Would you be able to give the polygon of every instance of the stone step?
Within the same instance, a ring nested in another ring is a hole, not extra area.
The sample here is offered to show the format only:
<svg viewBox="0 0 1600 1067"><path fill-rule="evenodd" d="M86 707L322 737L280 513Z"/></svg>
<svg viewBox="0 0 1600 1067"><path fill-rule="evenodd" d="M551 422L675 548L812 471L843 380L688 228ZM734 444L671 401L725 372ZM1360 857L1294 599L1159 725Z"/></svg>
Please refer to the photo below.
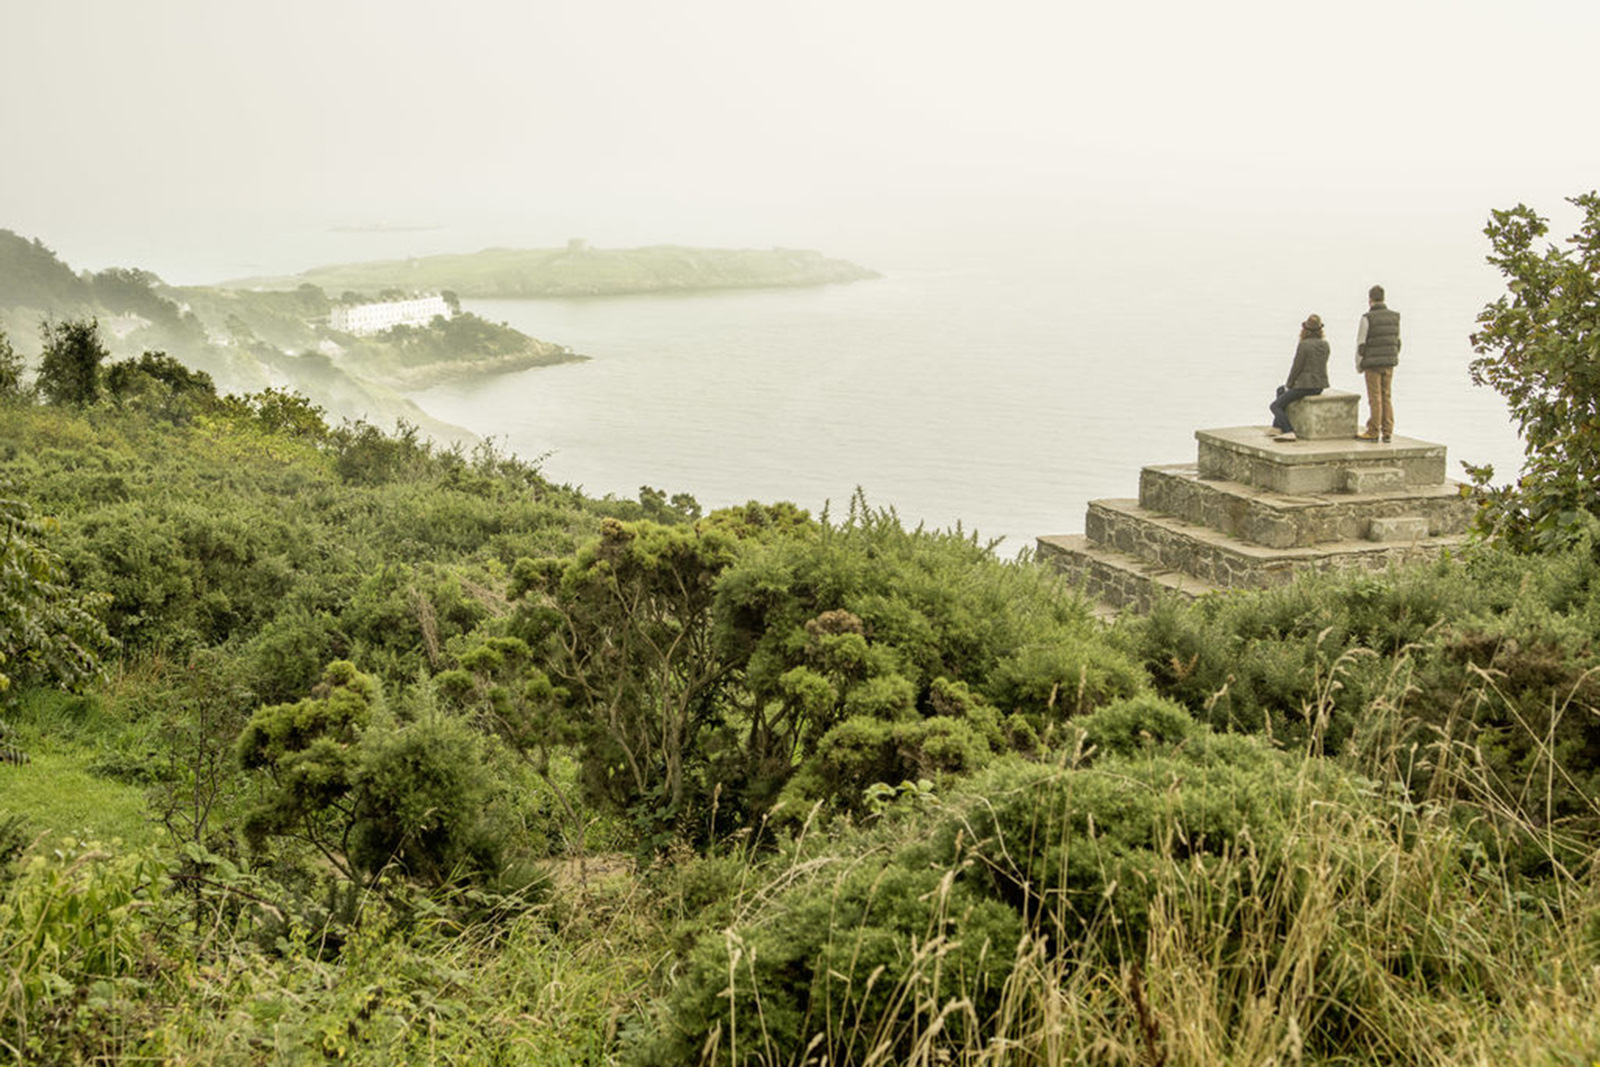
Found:
<svg viewBox="0 0 1600 1067"><path fill-rule="evenodd" d="M1405 543L1421 541L1429 536L1428 522L1425 518L1414 516L1398 516L1386 518L1377 518L1372 520L1367 537L1371 541L1383 543Z"/></svg>
<svg viewBox="0 0 1600 1067"><path fill-rule="evenodd" d="M1396 490L1406 488L1406 471L1400 467L1383 466L1349 469L1345 469L1343 489L1346 493L1360 493Z"/></svg>
<svg viewBox="0 0 1600 1067"><path fill-rule="evenodd" d="M1273 493L1229 480L1201 478L1195 463L1144 467L1140 475L1139 502L1147 510L1170 515L1247 542L1272 548L1310 547L1319 543L1368 539L1374 519L1419 515L1428 521L1428 536L1446 536L1465 532L1473 511L1472 503L1461 496L1462 484L1448 481L1437 485L1360 492L1288 495Z"/></svg>
<svg viewBox="0 0 1600 1067"><path fill-rule="evenodd" d="M1299 572L1338 570L1384 570L1392 564L1421 561L1460 543L1463 537L1451 535L1392 542L1342 539L1307 547L1274 548L1242 541L1220 531L1152 512L1132 500L1091 500L1085 522L1085 535L1091 543L1118 551L1157 567L1182 572L1209 584L1230 588L1262 587L1285 583Z"/></svg>
<svg viewBox="0 0 1600 1067"><path fill-rule="evenodd" d="M1175 596L1188 599L1222 591L1219 587L1182 573L1151 565L1120 552L1091 543L1083 534L1037 537L1037 560L1061 572L1089 598L1114 609L1130 608L1147 613L1162 598Z"/></svg>
<svg viewBox="0 0 1600 1067"><path fill-rule="evenodd" d="M1267 435L1264 425L1196 431L1199 471L1202 477L1223 479L1291 495L1338 492L1346 489L1353 472L1368 472L1379 469L1400 470L1399 478L1406 487L1443 484L1446 476L1446 448L1440 444L1396 436L1391 443L1366 442L1355 439L1280 442Z"/></svg>

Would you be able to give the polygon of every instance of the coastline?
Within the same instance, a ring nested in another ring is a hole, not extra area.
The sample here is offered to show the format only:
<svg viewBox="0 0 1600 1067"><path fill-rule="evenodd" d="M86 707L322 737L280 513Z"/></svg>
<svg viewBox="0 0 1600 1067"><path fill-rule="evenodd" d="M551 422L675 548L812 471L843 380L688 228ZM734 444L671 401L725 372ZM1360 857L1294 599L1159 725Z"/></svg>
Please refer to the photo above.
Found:
<svg viewBox="0 0 1600 1067"><path fill-rule="evenodd" d="M880 272L807 249L712 249L666 246L626 249L595 249L577 239L565 249L487 249L476 252L326 265L288 276L245 278L217 283L217 288L264 291L291 290L310 283L328 292L373 292L391 288L448 290L466 299L553 299L752 289L807 288L882 278Z"/></svg>
<svg viewBox="0 0 1600 1067"><path fill-rule="evenodd" d="M568 347L547 342L537 342L522 351L479 359L439 362L388 372L378 372L366 367L357 373L362 377L391 389L403 392L423 390L447 383L466 379L498 376L541 367L588 361L590 357L572 352Z"/></svg>

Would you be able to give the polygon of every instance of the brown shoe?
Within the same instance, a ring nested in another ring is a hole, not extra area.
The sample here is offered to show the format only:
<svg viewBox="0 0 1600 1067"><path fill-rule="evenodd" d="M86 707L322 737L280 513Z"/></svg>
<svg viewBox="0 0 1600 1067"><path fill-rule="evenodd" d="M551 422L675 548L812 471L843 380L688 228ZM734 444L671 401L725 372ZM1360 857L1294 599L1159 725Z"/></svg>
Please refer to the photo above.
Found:
<svg viewBox="0 0 1600 1067"><path fill-rule="evenodd" d="M1356 434L1356 439L1364 441L1377 442L1383 440L1378 433L1368 431Z"/></svg>

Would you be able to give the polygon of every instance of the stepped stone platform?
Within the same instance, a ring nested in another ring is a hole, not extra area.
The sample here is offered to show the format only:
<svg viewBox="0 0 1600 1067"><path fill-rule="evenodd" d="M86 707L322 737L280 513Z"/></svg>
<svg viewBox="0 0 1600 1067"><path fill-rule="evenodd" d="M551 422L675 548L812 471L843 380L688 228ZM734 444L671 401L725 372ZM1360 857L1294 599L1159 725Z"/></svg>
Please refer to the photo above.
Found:
<svg viewBox="0 0 1600 1067"><path fill-rule="evenodd" d="M1348 432L1341 437L1275 441L1266 426L1197 430L1197 463L1149 466L1141 472L1138 498L1090 501L1083 535L1039 537L1038 555L1078 581L1088 595L1114 607L1145 611L1162 596L1193 597L1228 589L1263 587L1285 582L1300 572L1340 570L1384 570L1393 564L1426 559L1460 543L1473 509L1459 484L1445 479L1446 447L1400 436L1385 444L1354 439L1354 419L1341 409L1338 418Z"/></svg>

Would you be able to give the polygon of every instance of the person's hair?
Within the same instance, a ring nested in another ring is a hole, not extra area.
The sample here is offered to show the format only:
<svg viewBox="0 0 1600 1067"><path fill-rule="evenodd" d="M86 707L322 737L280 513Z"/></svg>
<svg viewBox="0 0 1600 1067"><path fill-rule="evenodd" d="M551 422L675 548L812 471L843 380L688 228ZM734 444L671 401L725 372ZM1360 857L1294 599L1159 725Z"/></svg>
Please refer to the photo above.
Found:
<svg viewBox="0 0 1600 1067"><path fill-rule="evenodd" d="M1369 290L1369 301L1379 303L1385 301L1385 289L1380 285L1373 285Z"/></svg>
<svg viewBox="0 0 1600 1067"><path fill-rule="evenodd" d="M1312 339L1319 339L1323 338L1324 324L1318 315L1312 314L1303 322L1299 340Z"/></svg>

